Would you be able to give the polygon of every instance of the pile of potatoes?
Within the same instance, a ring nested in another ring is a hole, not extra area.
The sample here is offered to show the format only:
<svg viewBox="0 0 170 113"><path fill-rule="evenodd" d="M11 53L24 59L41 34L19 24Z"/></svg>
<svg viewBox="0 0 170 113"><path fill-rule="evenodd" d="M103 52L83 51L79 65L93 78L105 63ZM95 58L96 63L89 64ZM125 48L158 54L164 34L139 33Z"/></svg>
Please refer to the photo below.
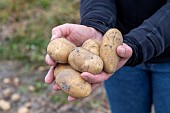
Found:
<svg viewBox="0 0 170 113"><path fill-rule="evenodd" d="M112 28L107 31L104 35L101 42L94 40L90 39L84 42L82 46L81 47L77 47L72 43L66 39L64 38L58 38L50 42L47 48L47 52L54 61L57 62L56 67L54 71L55 80L56 84L60 87L62 91L76 98L83 98L89 96L92 90L91 85L91 84L81 78L80 75L83 72L89 72L95 75L100 73L104 71L109 74L113 74L120 59L116 52L116 48L123 43L123 39L120 31L114 28Z"/></svg>

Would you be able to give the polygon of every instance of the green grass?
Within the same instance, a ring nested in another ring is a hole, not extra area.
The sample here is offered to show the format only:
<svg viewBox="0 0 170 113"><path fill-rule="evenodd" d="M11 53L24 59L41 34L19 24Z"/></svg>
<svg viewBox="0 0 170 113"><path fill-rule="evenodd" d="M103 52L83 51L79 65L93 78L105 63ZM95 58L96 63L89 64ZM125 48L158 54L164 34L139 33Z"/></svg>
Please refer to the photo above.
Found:
<svg viewBox="0 0 170 113"><path fill-rule="evenodd" d="M45 65L44 58L46 54L46 48L50 40L51 36L51 31L53 27L66 23L79 23L79 0L0 0L0 60L18 60L25 63L23 64L26 69L26 73L31 73L32 71L31 69L40 65ZM42 91L46 90L48 86L47 84L41 81L34 81L35 91L36 94L43 94ZM50 100L54 102L60 102L64 105L67 101L67 95L61 92L60 95L54 95L49 97ZM21 92L28 92L28 85L21 85L18 90Z"/></svg>
<svg viewBox="0 0 170 113"><path fill-rule="evenodd" d="M35 91L38 93L42 94L42 91L48 87L48 85L46 83L38 82L39 81L35 82Z"/></svg>
<svg viewBox="0 0 170 113"><path fill-rule="evenodd" d="M60 0L62 1L55 0L48 0L50 1L44 0L11 0L5 1L7 0L1 0L0 3L0 26L4 26L2 27L7 29L5 29L1 32L5 32L9 35L5 35L1 36L0 43L0 59L3 60L9 60L7 59L14 60L19 60L37 64L42 64L44 63L44 59L46 52L46 48L48 44L51 37L51 29L56 26L61 24L68 23L78 23L79 21L79 12L78 8L80 3L76 0Z"/></svg>
<svg viewBox="0 0 170 113"><path fill-rule="evenodd" d="M61 105L63 105L67 103L68 103L67 96L68 98L68 95L62 92L57 92L56 95L54 95L50 97L50 101L55 103L60 102ZM58 93L59 93L59 94L58 95Z"/></svg>

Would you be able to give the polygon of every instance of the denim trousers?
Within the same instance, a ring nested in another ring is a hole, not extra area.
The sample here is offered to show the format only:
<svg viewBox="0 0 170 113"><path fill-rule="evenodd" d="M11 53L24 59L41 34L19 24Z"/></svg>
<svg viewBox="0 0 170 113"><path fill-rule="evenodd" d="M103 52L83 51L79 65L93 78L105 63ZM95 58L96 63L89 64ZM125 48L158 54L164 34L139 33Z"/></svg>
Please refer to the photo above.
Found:
<svg viewBox="0 0 170 113"><path fill-rule="evenodd" d="M151 113L151 107L153 103L155 110L156 113L170 113L170 63L166 63L154 64L146 63L134 67L130 67L126 66L123 67L117 71L107 80L104 83L107 95L108 100L110 105L111 113Z"/></svg>

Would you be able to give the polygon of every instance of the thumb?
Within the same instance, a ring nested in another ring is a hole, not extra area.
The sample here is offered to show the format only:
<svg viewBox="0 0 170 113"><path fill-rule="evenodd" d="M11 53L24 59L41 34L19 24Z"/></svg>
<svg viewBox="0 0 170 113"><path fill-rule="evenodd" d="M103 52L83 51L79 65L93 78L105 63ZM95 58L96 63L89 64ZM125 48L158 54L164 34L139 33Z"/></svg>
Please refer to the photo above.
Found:
<svg viewBox="0 0 170 113"><path fill-rule="evenodd" d="M124 43L123 44L123 45L118 46L117 50L117 54L121 57L127 59L131 57L132 56L132 52L133 52L131 47Z"/></svg>

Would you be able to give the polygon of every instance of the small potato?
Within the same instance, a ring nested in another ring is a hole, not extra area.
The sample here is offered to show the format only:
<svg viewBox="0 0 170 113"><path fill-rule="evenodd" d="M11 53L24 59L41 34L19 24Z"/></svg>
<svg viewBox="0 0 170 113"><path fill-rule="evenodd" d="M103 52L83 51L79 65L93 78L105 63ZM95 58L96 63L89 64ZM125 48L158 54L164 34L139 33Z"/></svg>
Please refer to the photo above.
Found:
<svg viewBox="0 0 170 113"><path fill-rule="evenodd" d="M91 52L97 54L95 55L99 55L100 46L99 41L93 39L89 39L85 41L82 46L83 48L88 50L91 51Z"/></svg>
<svg viewBox="0 0 170 113"><path fill-rule="evenodd" d="M58 76L58 73L66 69L74 69L68 64L57 64L57 65L54 70L54 78L57 74Z"/></svg>
<svg viewBox="0 0 170 113"><path fill-rule="evenodd" d="M91 89L91 84L87 82L80 77L80 73L72 69L66 69L62 71L61 71L56 77L55 79L56 83L61 89L64 92L76 98L81 98L86 97L91 94L92 88Z"/></svg>
<svg viewBox="0 0 170 113"><path fill-rule="evenodd" d="M102 42L100 48L100 56L102 59L104 63L104 71L109 74L110 74L114 73L118 64L120 58L119 57L117 54L117 47L123 43L123 40L121 32L118 30L113 28L109 30L104 34L104 35L102 39Z"/></svg>
<svg viewBox="0 0 170 113"><path fill-rule="evenodd" d="M103 69L103 62L101 58L97 55L81 47L76 47L70 54L68 58L69 62L70 65L76 70L80 72L89 72L93 74L97 74L101 73L101 72Z"/></svg>
<svg viewBox="0 0 170 113"><path fill-rule="evenodd" d="M67 39L63 38L58 38L54 40L53 40L48 44L47 48L47 52L51 58L55 61L59 63L68 63L68 56L72 50L76 47L73 43L69 42Z"/></svg>

